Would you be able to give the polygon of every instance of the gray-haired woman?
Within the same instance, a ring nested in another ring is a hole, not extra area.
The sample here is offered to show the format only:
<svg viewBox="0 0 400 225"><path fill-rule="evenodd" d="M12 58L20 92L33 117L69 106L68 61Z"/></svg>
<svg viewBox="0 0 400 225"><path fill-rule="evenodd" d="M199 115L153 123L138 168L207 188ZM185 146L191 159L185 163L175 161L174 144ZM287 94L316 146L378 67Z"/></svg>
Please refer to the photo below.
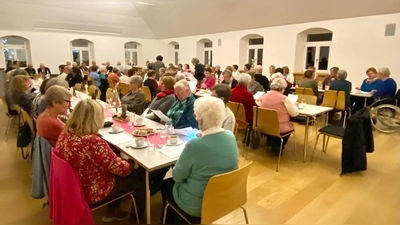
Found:
<svg viewBox="0 0 400 225"><path fill-rule="evenodd" d="M141 88L143 84L143 79L141 76L135 75L131 77L130 86L129 85L130 90L121 100L121 104L127 104L127 110L131 112L133 112L137 114L142 114L145 101L145 96Z"/></svg>

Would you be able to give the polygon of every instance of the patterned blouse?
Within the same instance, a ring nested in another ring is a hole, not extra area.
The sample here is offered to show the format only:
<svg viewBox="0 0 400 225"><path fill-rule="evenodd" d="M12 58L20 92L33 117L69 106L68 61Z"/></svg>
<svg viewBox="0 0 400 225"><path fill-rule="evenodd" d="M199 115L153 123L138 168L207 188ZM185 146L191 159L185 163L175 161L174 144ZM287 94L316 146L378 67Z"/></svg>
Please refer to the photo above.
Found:
<svg viewBox="0 0 400 225"><path fill-rule="evenodd" d="M63 131L60 135L57 143L55 147L55 154L69 163L78 174L82 185L85 198L89 205L98 202L107 196L113 188L115 184L115 176L126 176L131 173L132 169L128 162L116 156L105 140L96 135L91 135L77 136Z"/></svg>

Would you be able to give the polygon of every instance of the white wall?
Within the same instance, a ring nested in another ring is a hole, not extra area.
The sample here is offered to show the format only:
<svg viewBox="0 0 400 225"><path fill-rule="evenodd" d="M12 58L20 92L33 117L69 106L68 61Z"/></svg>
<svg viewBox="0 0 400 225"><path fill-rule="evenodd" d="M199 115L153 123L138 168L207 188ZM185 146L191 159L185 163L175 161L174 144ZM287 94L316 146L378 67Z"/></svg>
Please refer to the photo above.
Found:
<svg viewBox="0 0 400 225"><path fill-rule="evenodd" d="M138 52L139 65L144 65L146 61L150 59L155 60L155 47L158 41L151 39L146 39L128 38L108 36L77 34L53 33L46 32L14 31L0 30L0 38L6 36L14 35L24 37L30 41L31 55L31 61L36 69L38 68L40 63L43 63L51 69L52 73L58 73L58 65L63 64L67 61L73 61L70 46L70 41L76 39L86 39L92 41L94 46L94 57L90 60L95 60L99 66L102 62L110 61L112 66L116 66L117 61L125 62L124 43L132 41L140 43L142 51ZM0 68L5 68L5 62L0 60Z"/></svg>
<svg viewBox="0 0 400 225"><path fill-rule="evenodd" d="M400 17L400 13L365 17L325 21L263 28L202 35L167 39L162 39L158 41L158 54L166 56L164 61L167 63L173 62L173 59L169 58L167 46L171 41L177 41L180 45L180 63L190 63L191 59L197 55L196 43L201 39L206 38L213 41L213 65L221 65L223 69L226 65L238 64L241 69L244 63L242 59L247 58L247 51L240 55L240 39L245 36L251 34L258 34L264 37L264 49L263 64L267 66L272 64L280 67L286 65L293 71L295 65L303 65L303 57L296 57L296 44L297 34L305 30L312 28L324 28L333 31L333 38L331 46L329 67L337 66L348 71L349 76L348 79L355 84L352 86L358 86L365 77L365 70L372 66L377 68L385 66L391 70L392 76L400 86ZM384 36L385 24L397 23L397 30L395 36L389 37ZM222 39L222 46L217 46L218 39ZM299 59L301 63L296 63ZM300 72L297 67L296 72Z"/></svg>

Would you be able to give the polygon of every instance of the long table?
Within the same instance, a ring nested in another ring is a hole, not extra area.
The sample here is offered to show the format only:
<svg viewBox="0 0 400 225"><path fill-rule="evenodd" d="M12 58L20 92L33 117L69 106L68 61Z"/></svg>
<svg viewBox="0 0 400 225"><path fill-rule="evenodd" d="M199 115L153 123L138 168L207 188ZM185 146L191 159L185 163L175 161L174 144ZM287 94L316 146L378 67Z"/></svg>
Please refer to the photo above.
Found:
<svg viewBox="0 0 400 225"><path fill-rule="evenodd" d="M360 97L364 98L364 107L365 107L367 103L367 99L373 97L373 94L372 96L371 92L356 91L352 91L350 94L352 95L350 96Z"/></svg>
<svg viewBox="0 0 400 225"><path fill-rule="evenodd" d="M149 176L152 171L174 165L178 158L171 158L165 155L159 151L161 148L160 137L159 139L160 134L158 132L154 135L146 138L146 141L152 142L154 145L154 151L150 151L148 147L140 149L134 149L129 147L129 143L133 140L128 138L125 142L118 141L113 141L113 136L119 134L110 134L109 132L110 128L102 128L99 132L108 142L112 144L118 148L130 158L136 162L139 165L145 169L146 189L146 211L147 223L150 224L151 222L150 180ZM114 124L119 124L124 130L123 134L133 137L132 132L137 128L129 128L128 123L123 123L114 121L113 120ZM156 130L158 128L164 128L164 125L160 124L148 119L143 118L147 128L152 128ZM175 146L172 148L178 148L182 151L186 144L191 138L187 136L179 135L179 137L183 142L180 146Z"/></svg>

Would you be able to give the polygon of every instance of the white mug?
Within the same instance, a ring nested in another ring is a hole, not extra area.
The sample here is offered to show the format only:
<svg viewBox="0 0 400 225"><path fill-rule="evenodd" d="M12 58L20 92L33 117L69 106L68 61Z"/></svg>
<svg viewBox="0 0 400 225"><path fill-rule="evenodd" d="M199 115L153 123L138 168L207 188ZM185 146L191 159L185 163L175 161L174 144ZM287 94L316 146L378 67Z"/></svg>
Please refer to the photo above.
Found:
<svg viewBox="0 0 400 225"><path fill-rule="evenodd" d="M138 137L135 139L135 143L137 147L139 147L143 146L145 142L145 138L143 137Z"/></svg>
<svg viewBox="0 0 400 225"><path fill-rule="evenodd" d="M178 135L169 135L168 139L169 137L169 143L172 144L177 144L179 139Z"/></svg>
<svg viewBox="0 0 400 225"><path fill-rule="evenodd" d="M120 125L116 124L113 124L111 127L113 132L118 132L120 129Z"/></svg>
<svg viewBox="0 0 400 225"><path fill-rule="evenodd" d="M140 117L136 119L135 124L141 126L139 125L143 125L143 118Z"/></svg>

